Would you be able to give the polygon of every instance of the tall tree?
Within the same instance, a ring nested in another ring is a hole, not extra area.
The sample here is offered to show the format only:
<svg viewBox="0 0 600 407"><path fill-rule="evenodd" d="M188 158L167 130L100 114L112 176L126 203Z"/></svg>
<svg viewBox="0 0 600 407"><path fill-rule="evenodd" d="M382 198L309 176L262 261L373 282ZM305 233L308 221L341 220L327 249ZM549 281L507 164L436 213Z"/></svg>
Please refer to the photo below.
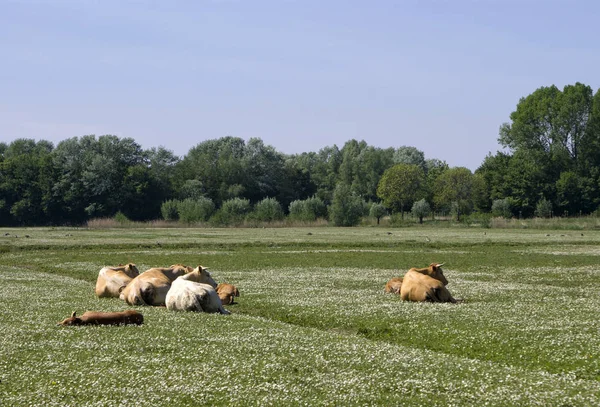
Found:
<svg viewBox="0 0 600 407"><path fill-rule="evenodd" d="M422 198L425 193L424 186L424 172L422 168L413 164L397 164L385 171L379 183L377 191L378 197L382 199L385 206L393 211L400 211L402 219L405 207L411 207L414 201Z"/></svg>
<svg viewBox="0 0 600 407"><path fill-rule="evenodd" d="M14 223L23 225L44 224L49 222L44 211L44 202L52 181L48 179L45 167L49 165L49 157L53 147L52 143L42 140L38 142L32 139L18 139L3 147L2 161L0 163L0 214L4 214L2 224Z"/></svg>
<svg viewBox="0 0 600 407"><path fill-rule="evenodd" d="M407 146L400 146L395 152L393 156L393 160L395 164L401 163L406 164L411 164L416 165L420 167L425 171L427 170L427 164L425 158L424 152L423 152L415 147Z"/></svg>
<svg viewBox="0 0 600 407"><path fill-rule="evenodd" d="M462 167L455 167L449 169L438 177L435 188L435 199L437 204L442 205L455 205L457 212L457 220L460 220L461 213L469 213L473 206L474 180L473 175L469 169Z"/></svg>

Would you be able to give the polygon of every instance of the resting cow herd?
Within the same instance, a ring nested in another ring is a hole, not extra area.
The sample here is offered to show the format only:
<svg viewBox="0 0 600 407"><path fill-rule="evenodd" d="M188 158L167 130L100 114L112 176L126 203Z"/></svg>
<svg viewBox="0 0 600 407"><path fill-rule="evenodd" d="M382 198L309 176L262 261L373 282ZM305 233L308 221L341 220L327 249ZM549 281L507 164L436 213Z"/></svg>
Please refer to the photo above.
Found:
<svg viewBox="0 0 600 407"><path fill-rule="evenodd" d="M424 302L448 302L455 303L457 302L446 288L448 282L444 275L441 267L443 264L432 263L428 268L412 268L402 277L393 278L387 282L384 291L388 293L395 293L400 295L401 299L405 301Z"/></svg>
<svg viewBox="0 0 600 407"><path fill-rule="evenodd" d="M99 297L110 297L119 298L132 306L165 306L169 310L202 312L226 314L231 313L222 306L234 303L234 297L239 297L239 291L234 285L226 283L217 284L206 268L199 266L195 269L181 264L176 264L166 268L152 268L140 273L134 263L114 267L103 267L99 272L94 293ZM446 287L448 282L443 273L442 264L433 263L427 268L410 268L403 277L394 277L386 283L384 292L398 294L403 301L424 302L456 302ZM142 325L143 315L133 310L118 312L100 312L88 311L78 318L75 313L58 324L63 326L80 325L112 325L131 324Z"/></svg>
<svg viewBox="0 0 600 407"><path fill-rule="evenodd" d="M95 293L99 298L106 297L120 298L130 305L139 306L165 306L170 310L192 311L213 313L230 314L222 305L234 304L233 297L239 297L239 291L235 286L227 283L217 284L206 268L199 266L194 268L180 264L176 264L166 268L151 268L140 274L135 264L126 264L115 267L103 267L99 272L95 288ZM142 314L134 310L128 310L120 312L103 312L87 311L81 317L77 317L75 310L70 317L57 324L62 326L83 325L120 325L133 324L140 325L144 322Z"/></svg>

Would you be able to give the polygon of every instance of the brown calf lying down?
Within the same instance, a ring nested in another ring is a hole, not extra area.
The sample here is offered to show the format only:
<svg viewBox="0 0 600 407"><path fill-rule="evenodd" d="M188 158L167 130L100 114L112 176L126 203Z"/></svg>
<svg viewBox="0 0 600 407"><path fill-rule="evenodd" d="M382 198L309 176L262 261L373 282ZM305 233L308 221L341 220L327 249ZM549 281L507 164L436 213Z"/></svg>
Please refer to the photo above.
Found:
<svg viewBox="0 0 600 407"><path fill-rule="evenodd" d="M234 303L234 297L239 297L240 295L238 289L234 285L226 283L221 283L216 286L216 291L223 305L228 305Z"/></svg>
<svg viewBox="0 0 600 407"><path fill-rule="evenodd" d="M401 287L400 295L402 300L410 301L447 302L455 303L457 302L445 287L448 283L441 268L442 264L438 264L432 263L429 267L420 269L412 268L405 274Z"/></svg>
<svg viewBox="0 0 600 407"><path fill-rule="evenodd" d="M394 277L387 282L384 291L386 293L400 294L403 278L401 277Z"/></svg>
<svg viewBox="0 0 600 407"><path fill-rule="evenodd" d="M121 292L132 280L134 278L140 274L135 264L130 263L124 266L121 265L117 267L103 267L99 272L95 288L95 292L98 297L112 297L119 298Z"/></svg>
<svg viewBox="0 0 600 407"><path fill-rule="evenodd" d="M120 312L106 312L86 311L81 317L77 317L75 310L72 314L71 317L64 320L57 325L69 326L76 325L76 326L83 325L117 325L134 324L139 325L143 324L143 315L137 311L133 310L128 310Z"/></svg>
<svg viewBox="0 0 600 407"><path fill-rule="evenodd" d="M177 264L167 268L152 268L142 273L136 277L121 291L120 298L125 301L130 305L143 305L164 306L167 293L169 290L173 281L177 278L192 271L192 268L181 264Z"/></svg>

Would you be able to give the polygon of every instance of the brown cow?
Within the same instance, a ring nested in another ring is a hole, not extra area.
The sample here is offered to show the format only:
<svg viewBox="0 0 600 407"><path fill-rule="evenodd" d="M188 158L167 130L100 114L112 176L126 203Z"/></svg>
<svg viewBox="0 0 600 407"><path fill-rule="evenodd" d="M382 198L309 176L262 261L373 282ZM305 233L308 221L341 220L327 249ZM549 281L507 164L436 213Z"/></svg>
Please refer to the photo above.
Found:
<svg viewBox="0 0 600 407"><path fill-rule="evenodd" d="M57 324L57 325L68 326L91 325L117 325L134 324L139 325L143 324L143 315L137 311L133 310L128 310L120 312L106 312L86 311L81 317L77 317L75 310L70 317Z"/></svg>
<svg viewBox="0 0 600 407"><path fill-rule="evenodd" d="M130 263L125 266L121 265L117 267L103 267L98 274L95 290L95 294L99 297L113 297L117 298L120 296L120 292L132 281L132 279L138 276L139 272L135 264Z"/></svg>
<svg viewBox="0 0 600 407"><path fill-rule="evenodd" d="M152 268L142 273L131 281L120 294L120 298L124 300L131 305L148 305L161 306L165 305L165 299L173 281L177 278L194 270L190 267L178 264L167 268Z"/></svg>
<svg viewBox="0 0 600 407"><path fill-rule="evenodd" d="M385 287L383 292L387 293L400 294L403 278L401 277L394 277L387 282Z"/></svg>
<svg viewBox="0 0 600 407"><path fill-rule="evenodd" d="M453 303L457 302L445 287L448 283L441 268L442 264L432 263L429 267L420 269L416 268L411 268L404 276L400 291L401 299L407 301L449 302Z"/></svg>
<svg viewBox="0 0 600 407"><path fill-rule="evenodd" d="M223 305L228 305L234 303L234 297L240 297L239 290L234 285L226 283L219 283L216 288L217 293Z"/></svg>

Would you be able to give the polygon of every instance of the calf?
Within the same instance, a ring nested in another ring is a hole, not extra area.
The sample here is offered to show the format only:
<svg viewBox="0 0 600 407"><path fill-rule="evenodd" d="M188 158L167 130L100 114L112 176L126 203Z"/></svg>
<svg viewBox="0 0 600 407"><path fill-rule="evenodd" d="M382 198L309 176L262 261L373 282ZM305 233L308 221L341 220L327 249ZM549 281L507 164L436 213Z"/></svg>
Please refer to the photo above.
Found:
<svg viewBox="0 0 600 407"><path fill-rule="evenodd" d="M386 293L400 294L403 278L401 277L394 277L387 282L385 286L384 291Z"/></svg>
<svg viewBox="0 0 600 407"><path fill-rule="evenodd" d="M409 301L415 301L419 302L423 301L434 302L448 302L455 303L457 302L445 287L448 283L441 268L442 264L438 264L432 263L428 268L411 268L405 275L402 282L400 293L402 300Z"/></svg>
<svg viewBox="0 0 600 407"><path fill-rule="evenodd" d="M234 285L226 283L221 283L216 286L216 291L223 305L228 305L234 303L234 297L239 297L240 295L238 289Z"/></svg>
<svg viewBox="0 0 600 407"><path fill-rule="evenodd" d="M59 325L66 326L93 325L121 325L132 324L139 325L143 324L143 315L137 311L133 310L127 310L120 312L106 312L86 311L81 317L77 317L75 310L70 317L57 324Z"/></svg>

